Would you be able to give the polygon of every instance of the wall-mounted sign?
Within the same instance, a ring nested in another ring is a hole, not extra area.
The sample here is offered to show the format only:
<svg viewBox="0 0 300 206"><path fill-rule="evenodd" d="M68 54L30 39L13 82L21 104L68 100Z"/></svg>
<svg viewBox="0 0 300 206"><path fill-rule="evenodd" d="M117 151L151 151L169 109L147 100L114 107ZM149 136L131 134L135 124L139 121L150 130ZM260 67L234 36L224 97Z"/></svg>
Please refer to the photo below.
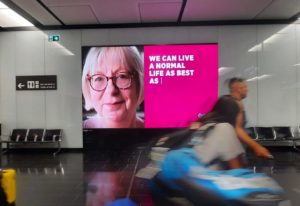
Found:
<svg viewBox="0 0 300 206"><path fill-rule="evenodd" d="M55 75L45 75L43 76L16 76L16 90L56 90L57 88L57 76Z"/></svg>
<svg viewBox="0 0 300 206"><path fill-rule="evenodd" d="M60 39L60 35L56 34L54 35L49 35L48 38L49 43L50 42L55 41L59 41Z"/></svg>

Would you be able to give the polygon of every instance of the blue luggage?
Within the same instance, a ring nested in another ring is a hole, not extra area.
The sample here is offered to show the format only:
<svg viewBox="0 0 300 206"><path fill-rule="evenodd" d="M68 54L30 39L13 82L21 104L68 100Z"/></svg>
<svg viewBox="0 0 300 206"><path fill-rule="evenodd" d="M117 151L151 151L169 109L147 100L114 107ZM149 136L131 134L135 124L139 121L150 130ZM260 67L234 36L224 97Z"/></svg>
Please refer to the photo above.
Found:
<svg viewBox="0 0 300 206"><path fill-rule="evenodd" d="M196 155L192 147L195 145L200 144L210 131L214 129L215 124L213 123L204 127L199 130L191 130L185 129L167 135L160 139L152 149L151 154L152 163L158 167L156 174L149 182L151 193L156 206L161 206L187 205L232 206L276 206L280 203L285 200L284 190L272 178L262 173L255 173L251 170L247 169L220 170L218 171L209 169L208 165L201 162Z"/></svg>
<svg viewBox="0 0 300 206"><path fill-rule="evenodd" d="M167 153L165 159L162 164L162 170L151 182L151 187L153 194L161 194L160 199L165 198L169 198L171 193L178 197L184 198L194 205L199 205L200 203L204 205L243 205L252 206L256 205L263 206L275 206L284 200L284 191L273 179L262 173L254 173L250 170L246 169L220 170L222 171L211 170L199 161L194 153L194 150L189 148L178 149Z"/></svg>

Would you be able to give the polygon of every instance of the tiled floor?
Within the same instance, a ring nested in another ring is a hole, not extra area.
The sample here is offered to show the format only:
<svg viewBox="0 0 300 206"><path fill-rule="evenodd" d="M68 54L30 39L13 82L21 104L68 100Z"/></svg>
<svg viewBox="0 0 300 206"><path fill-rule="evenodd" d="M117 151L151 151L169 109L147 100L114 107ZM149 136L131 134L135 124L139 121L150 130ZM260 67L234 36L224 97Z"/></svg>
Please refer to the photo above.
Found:
<svg viewBox="0 0 300 206"><path fill-rule="evenodd" d="M40 153L36 152L32 153L13 153L2 155L1 160L1 168L15 168L17 172L17 197L16 206L96 206L102 206L101 202L107 202L112 199L123 199L128 197L139 205L146 206L152 205L151 199L147 191L147 182L141 179L134 178L133 173L148 162L145 153L140 148L128 151L102 151L91 153L62 153L55 157L48 153ZM286 150L272 150L275 160L260 160L249 153L249 166L259 172L263 172L267 173L277 180L287 193L287 197L290 201L283 204L297 206L300 201L300 153L284 149ZM126 205L124 202L119 205Z"/></svg>

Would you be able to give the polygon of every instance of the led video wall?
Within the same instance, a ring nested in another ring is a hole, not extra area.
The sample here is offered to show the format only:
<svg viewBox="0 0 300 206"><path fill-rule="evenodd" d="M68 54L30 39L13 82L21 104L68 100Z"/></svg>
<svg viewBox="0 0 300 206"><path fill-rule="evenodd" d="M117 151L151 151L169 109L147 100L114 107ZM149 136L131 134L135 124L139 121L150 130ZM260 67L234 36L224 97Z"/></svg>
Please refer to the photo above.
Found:
<svg viewBox="0 0 300 206"><path fill-rule="evenodd" d="M217 99L218 93L218 44L200 44L184 45L155 45L133 46L104 46L82 47L83 60L82 81L83 103L83 129L89 129L114 128L176 128L185 127L209 111Z"/></svg>

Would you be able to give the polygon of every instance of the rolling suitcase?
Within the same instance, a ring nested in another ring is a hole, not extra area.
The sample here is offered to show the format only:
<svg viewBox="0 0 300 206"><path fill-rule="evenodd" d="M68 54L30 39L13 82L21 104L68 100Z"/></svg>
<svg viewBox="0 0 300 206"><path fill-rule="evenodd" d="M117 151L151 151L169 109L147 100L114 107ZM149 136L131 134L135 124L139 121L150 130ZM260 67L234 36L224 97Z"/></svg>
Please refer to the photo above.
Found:
<svg viewBox="0 0 300 206"><path fill-rule="evenodd" d="M13 169L5 169L0 171L1 175L1 187L2 187L4 192L6 196L6 199L9 205L14 205L16 200L16 171Z"/></svg>

